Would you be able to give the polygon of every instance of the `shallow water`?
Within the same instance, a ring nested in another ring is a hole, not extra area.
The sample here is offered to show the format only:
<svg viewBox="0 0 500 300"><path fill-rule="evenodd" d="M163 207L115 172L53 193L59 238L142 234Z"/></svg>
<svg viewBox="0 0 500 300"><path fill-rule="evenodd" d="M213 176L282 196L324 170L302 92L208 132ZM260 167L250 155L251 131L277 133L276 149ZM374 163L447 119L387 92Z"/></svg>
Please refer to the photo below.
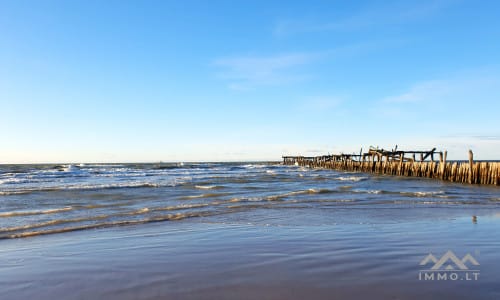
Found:
<svg viewBox="0 0 500 300"><path fill-rule="evenodd" d="M0 250L0 285L3 299L252 299L487 299L496 299L500 296L499 248L498 220L493 216L479 217L476 225L467 217L418 221L407 221L396 218L397 222L372 224L302 225L262 225L251 223L213 223L180 221L169 225L158 223L141 226L117 227L22 239L3 240ZM460 258L469 253L477 259L480 274L477 280L419 280L420 261L430 253L440 258L449 249ZM270 217L283 218L282 211L274 211Z"/></svg>
<svg viewBox="0 0 500 300"><path fill-rule="evenodd" d="M500 195L498 187L469 186L422 179L381 176L260 163L192 163L180 164L10 165L0 166L0 238L17 238L104 227L173 221L202 217L206 221L244 221L288 225L364 222L369 217L371 223L378 219L390 218L397 209L398 219L403 217L421 219L432 215L449 216L454 214L456 209L467 210L473 216L483 211L500 209ZM267 213L271 210L282 210L282 218L269 220ZM414 208L433 208L421 216ZM315 218L304 217L313 214Z"/></svg>

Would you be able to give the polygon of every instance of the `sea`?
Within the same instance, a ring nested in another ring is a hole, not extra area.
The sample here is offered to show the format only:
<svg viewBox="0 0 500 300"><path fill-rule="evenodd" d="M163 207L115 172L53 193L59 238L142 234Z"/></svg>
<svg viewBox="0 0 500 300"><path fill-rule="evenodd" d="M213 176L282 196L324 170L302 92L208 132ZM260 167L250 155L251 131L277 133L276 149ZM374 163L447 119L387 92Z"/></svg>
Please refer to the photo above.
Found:
<svg viewBox="0 0 500 300"><path fill-rule="evenodd" d="M238 223L242 222L277 225L326 224L387 221L394 219L424 219L428 217L452 217L458 210L462 216L465 210L472 219L482 211L500 209L500 195L498 187L464 185L425 179L385 176L282 165L278 163L244 163L170 163L128 164L0 165L0 239L22 238L116 226L142 226L147 223L160 222L167 227L174 222L196 222L201 219L205 222ZM422 213L414 208L430 208Z"/></svg>

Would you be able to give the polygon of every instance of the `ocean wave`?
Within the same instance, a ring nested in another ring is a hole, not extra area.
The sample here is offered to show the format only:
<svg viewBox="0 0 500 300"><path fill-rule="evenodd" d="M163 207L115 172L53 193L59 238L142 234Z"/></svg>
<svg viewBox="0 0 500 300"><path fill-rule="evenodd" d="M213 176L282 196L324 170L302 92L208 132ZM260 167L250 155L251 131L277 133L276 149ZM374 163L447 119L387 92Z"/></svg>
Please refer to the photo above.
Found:
<svg viewBox="0 0 500 300"><path fill-rule="evenodd" d="M11 178L1 179L0 180L0 185L7 184L18 184L27 183L31 182L31 180L27 178L21 178L9 177Z"/></svg>
<svg viewBox="0 0 500 300"><path fill-rule="evenodd" d="M51 214L70 211L74 208L70 206L66 206L68 207L57 208L44 210L23 211L18 211L4 212L0 213L0 217L6 217L25 216L34 215L47 214Z"/></svg>
<svg viewBox="0 0 500 300"><path fill-rule="evenodd" d="M224 187L225 186L213 185L195 185L195 188L198 189L223 189Z"/></svg>
<svg viewBox="0 0 500 300"><path fill-rule="evenodd" d="M175 164L173 165L162 165L156 166L151 169L156 170L168 170L182 168L185 166L182 166Z"/></svg>
<svg viewBox="0 0 500 300"><path fill-rule="evenodd" d="M333 193L337 192L335 190L325 189L312 189L311 187L311 189L295 191L273 195L264 196L258 197L239 197L231 199L230 202L239 202L246 201L250 202L265 201L275 201L294 196L308 194L320 194Z"/></svg>
<svg viewBox="0 0 500 300"><path fill-rule="evenodd" d="M352 181L356 182L368 179L368 177L356 176L342 176L334 178L334 179L342 181Z"/></svg>
<svg viewBox="0 0 500 300"><path fill-rule="evenodd" d="M32 191L30 190L12 190L10 191L0 191L0 195L3 196L15 195L26 194L32 193Z"/></svg>
<svg viewBox="0 0 500 300"><path fill-rule="evenodd" d="M233 198L228 201L229 203L240 202L255 202L264 201L265 197L235 197L237 198ZM219 203L214 203L217 204L221 204Z"/></svg>
<svg viewBox="0 0 500 300"><path fill-rule="evenodd" d="M76 231L109 227L120 226L133 225L156 222L180 220L188 218L206 216L218 214L217 212L208 211L204 212L203 211L199 212L185 213L180 213L157 216L136 220L126 220L114 221L90 224L80 225L76 226L59 228L42 230L38 231L27 231L15 233L9 232L0 235L0 239L4 239L21 238L43 235Z"/></svg>
<svg viewBox="0 0 500 300"><path fill-rule="evenodd" d="M338 187L339 190L349 190L353 189L353 186L351 185L346 185Z"/></svg>
<svg viewBox="0 0 500 300"><path fill-rule="evenodd" d="M0 228L0 233L8 232L12 232L24 230L29 230L37 228L46 227L73 222L77 222L89 220L89 219L70 220L64 219L55 219L57 220L53 220L39 223L29 224L27 224L19 226L3 228Z"/></svg>
<svg viewBox="0 0 500 300"><path fill-rule="evenodd" d="M97 190L131 188L154 188L170 186L175 186L181 183L170 183L164 184L148 182L139 182L133 183L127 183L100 184L76 185L70 185L50 186L34 188L22 188L10 190L6 190L0 191L0 195L6 195L27 194L37 192L64 191L67 190Z"/></svg>
<svg viewBox="0 0 500 300"><path fill-rule="evenodd" d="M434 204L445 205L471 205L484 204L478 201L421 201L416 203L425 204L429 204L436 205Z"/></svg>
<svg viewBox="0 0 500 300"><path fill-rule="evenodd" d="M325 176L319 175L315 175L311 177L313 178L311 179L319 181L329 180L332 178Z"/></svg>
<svg viewBox="0 0 500 300"><path fill-rule="evenodd" d="M231 203L237 203L225 207L232 209L239 209L243 208L247 209L268 208L290 209L303 208L310 208L310 205L315 203L324 205L329 203L333 204L344 205L352 203L357 202L357 200L349 199L316 199L298 200L280 201L279 204L272 204L269 202L270 198L243 198L239 199L235 198ZM305 206L297 206L297 204L308 204Z"/></svg>
<svg viewBox="0 0 500 300"><path fill-rule="evenodd" d="M452 196L447 195L446 196L444 191L419 191L413 192L404 191L398 193L405 196L416 197L447 197L445 198L450 197Z"/></svg>
<svg viewBox="0 0 500 300"><path fill-rule="evenodd" d="M232 193L203 193L205 194L192 195L182 196L177 199L184 200L186 200L202 198L208 198L219 197L229 195Z"/></svg>
<svg viewBox="0 0 500 300"><path fill-rule="evenodd" d="M105 214L83 217L67 219L57 219L44 222L27 224L19 226L9 227L0 228L0 233L10 232L51 226L72 223L78 223L110 219L119 217L123 217L138 216L143 215L150 214L154 212L180 210L204 207L211 205L207 203L203 203L201 204L185 204L174 206L160 207L148 208L150 207L145 207L126 212ZM59 211L63 211L63 209L55 209L50 211L53 213ZM49 213L49 211L44 211L44 213ZM19 215L18 213L13 215Z"/></svg>
<svg viewBox="0 0 500 300"><path fill-rule="evenodd" d="M414 191L416 192L408 191L392 191L388 190L370 189L355 189L351 191L354 193L369 194L377 194L398 195L408 197L414 197L418 198L423 197L448 198L454 198L454 196L448 195L443 191Z"/></svg>
<svg viewBox="0 0 500 300"><path fill-rule="evenodd" d="M412 194L417 196L421 196L425 197L426 196L441 195L445 193L444 191L420 191L416 192L413 192Z"/></svg>
<svg viewBox="0 0 500 300"><path fill-rule="evenodd" d="M319 189L309 188L311 189L304 190L294 191L278 195L279 196L284 196L284 197L297 195L308 194L322 194L331 193L335 192L335 190L325 189Z"/></svg>
<svg viewBox="0 0 500 300"><path fill-rule="evenodd" d="M260 169L268 167L267 165L263 164L248 164L241 166L242 168L249 169Z"/></svg>
<svg viewBox="0 0 500 300"><path fill-rule="evenodd" d="M173 206L162 207L154 208L153 211L167 211L180 210L198 208L205 207L215 205L213 206L223 204L220 202L216 202L212 203L204 203L188 204L184 204Z"/></svg>

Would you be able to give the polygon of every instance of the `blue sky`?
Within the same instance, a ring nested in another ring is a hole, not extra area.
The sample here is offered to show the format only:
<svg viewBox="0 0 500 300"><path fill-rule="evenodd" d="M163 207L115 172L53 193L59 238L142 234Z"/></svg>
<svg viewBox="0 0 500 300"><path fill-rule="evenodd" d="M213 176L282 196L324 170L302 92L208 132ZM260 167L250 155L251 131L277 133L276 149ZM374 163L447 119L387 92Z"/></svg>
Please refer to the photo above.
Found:
<svg viewBox="0 0 500 300"><path fill-rule="evenodd" d="M69 162L274 160L285 154L317 155L338 152L356 152L371 145L390 148L397 144L400 149L427 149L435 146L448 152L451 159L464 159L470 147L478 159L500 159L500 2L496 1L25 1L0 1L0 163Z"/></svg>

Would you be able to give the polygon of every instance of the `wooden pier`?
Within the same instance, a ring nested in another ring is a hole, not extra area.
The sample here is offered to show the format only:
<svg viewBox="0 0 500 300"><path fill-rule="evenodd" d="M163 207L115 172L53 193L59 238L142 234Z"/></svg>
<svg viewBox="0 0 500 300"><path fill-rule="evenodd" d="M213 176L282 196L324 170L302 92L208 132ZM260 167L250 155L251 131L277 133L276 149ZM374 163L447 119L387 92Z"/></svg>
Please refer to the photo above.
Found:
<svg viewBox="0 0 500 300"><path fill-rule="evenodd" d="M311 157L299 156L283 156L283 164L290 165L304 166L314 168L325 168L346 171L355 171L379 174L414 177L431 178L460 183L491 185L500 185L500 162L474 162L473 157L473 153L469 149L469 154L468 161L456 162L447 162L447 152L437 152L435 148L428 151L398 151L396 145L396 149L389 150L374 148L370 148L368 152L357 154L349 154L327 155ZM434 160L437 156L438 160Z"/></svg>

